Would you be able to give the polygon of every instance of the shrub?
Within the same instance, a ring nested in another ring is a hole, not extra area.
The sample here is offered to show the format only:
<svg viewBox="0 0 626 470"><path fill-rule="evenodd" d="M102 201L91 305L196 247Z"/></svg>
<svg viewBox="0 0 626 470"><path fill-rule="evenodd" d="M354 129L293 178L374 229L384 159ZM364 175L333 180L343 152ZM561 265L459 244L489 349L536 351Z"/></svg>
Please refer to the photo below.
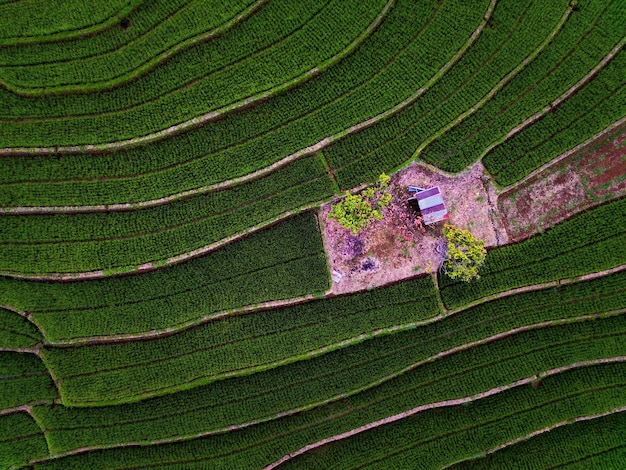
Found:
<svg viewBox="0 0 626 470"><path fill-rule="evenodd" d="M451 279L459 279L468 282L473 279L479 279L478 269L484 262L486 255L486 250L484 247L484 240L478 240L467 230L461 229L450 224L444 224L443 233L448 242L447 257L443 264L444 271Z"/></svg>
<svg viewBox="0 0 626 470"><path fill-rule="evenodd" d="M327 218L335 218L345 228L349 229L352 235L357 235L361 229L370 224L372 220L379 220L383 218L382 209L390 203L392 196L387 191L388 185L390 178L384 173L380 175L378 183L374 186L366 188L361 194L352 195L349 191L345 191L345 199L339 203L333 206Z"/></svg>

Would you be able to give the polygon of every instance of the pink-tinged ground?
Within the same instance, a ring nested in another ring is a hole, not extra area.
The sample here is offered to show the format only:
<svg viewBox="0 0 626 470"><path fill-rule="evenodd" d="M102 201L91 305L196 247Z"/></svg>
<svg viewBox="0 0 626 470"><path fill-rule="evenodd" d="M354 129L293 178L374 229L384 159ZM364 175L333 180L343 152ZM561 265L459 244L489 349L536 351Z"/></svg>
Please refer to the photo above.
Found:
<svg viewBox="0 0 626 470"><path fill-rule="evenodd" d="M577 213L607 200L618 198L626 194L626 124L625 124L545 169L528 180L502 193L498 198L498 208L511 241L519 241L545 229Z"/></svg>

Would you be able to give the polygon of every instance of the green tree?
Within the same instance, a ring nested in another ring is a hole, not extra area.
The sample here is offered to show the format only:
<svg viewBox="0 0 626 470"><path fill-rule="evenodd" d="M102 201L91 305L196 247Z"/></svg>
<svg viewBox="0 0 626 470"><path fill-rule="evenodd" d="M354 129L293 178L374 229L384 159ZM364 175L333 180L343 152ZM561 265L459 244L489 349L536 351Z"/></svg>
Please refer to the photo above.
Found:
<svg viewBox="0 0 626 470"><path fill-rule="evenodd" d="M344 200L334 205L326 218L334 218L345 228L349 229L352 235L357 235L360 231L374 220L379 220L383 218L382 209L390 203L392 196L387 191L388 185L390 178L384 173L380 175L378 183L374 186L365 189L359 194L352 195L346 190Z"/></svg>
<svg viewBox="0 0 626 470"><path fill-rule="evenodd" d="M467 282L479 278L478 269L484 262L487 253L484 247L485 241L477 239L467 230L462 229L450 224L444 224L443 233L447 241L447 257L443 264L443 270L451 279L458 279Z"/></svg>

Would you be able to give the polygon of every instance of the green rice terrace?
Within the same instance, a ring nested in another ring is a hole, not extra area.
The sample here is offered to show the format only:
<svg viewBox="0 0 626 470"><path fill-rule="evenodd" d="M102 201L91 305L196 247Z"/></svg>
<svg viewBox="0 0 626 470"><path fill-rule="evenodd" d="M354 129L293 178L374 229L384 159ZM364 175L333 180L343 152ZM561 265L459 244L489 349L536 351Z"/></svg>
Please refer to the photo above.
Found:
<svg viewBox="0 0 626 470"><path fill-rule="evenodd" d="M625 0L0 0L0 468L65 469L538 469L625 469L626 465L626 6ZM452 226L476 239L471 266L454 253ZM460 279L454 271L469 266L479 272Z"/></svg>

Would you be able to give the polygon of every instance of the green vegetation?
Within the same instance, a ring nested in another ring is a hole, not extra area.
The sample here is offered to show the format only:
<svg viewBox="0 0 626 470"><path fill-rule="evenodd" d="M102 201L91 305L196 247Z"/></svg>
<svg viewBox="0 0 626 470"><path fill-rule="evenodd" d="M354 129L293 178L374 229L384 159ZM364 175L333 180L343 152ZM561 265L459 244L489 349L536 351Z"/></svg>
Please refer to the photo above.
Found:
<svg viewBox="0 0 626 470"><path fill-rule="evenodd" d="M334 443L290 461L283 468L350 468L356 465L366 468L404 468L411 462L419 462L425 468L438 468L450 462L480 453L483 449L495 446L538 429L581 416L609 411L612 402L624 406L626 399L620 390L626 383L624 379L625 366L621 365L578 370L545 379L538 390L528 386L502 393L468 405L431 410L404 419L398 422Z"/></svg>
<svg viewBox="0 0 626 470"><path fill-rule="evenodd" d="M0 347L5 348L31 348L44 339L38 329L24 317L14 312L8 310L4 308L0 308Z"/></svg>
<svg viewBox="0 0 626 470"><path fill-rule="evenodd" d="M601 314L624 304L626 296L622 288L626 277L624 273L592 281L566 286L557 291L550 289L522 294L490 302L433 323L378 337L304 361L300 361L255 374L253 380L246 376L223 380L174 394L125 405L102 408L79 409L43 406L34 408L34 414L47 430L50 441L58 452L89 445L121 444L131 436L133 440L153 440L169 438L179 435L190 436L258 420L277 419L285 412L323 405L325 400L336 401L347 395L383 387L375 396L384 397L387 390L397 389L392 395L399 398L403 389L421 387L423 403L451 398L450 391L455 389L456 397L474 393L482 387L495 386L493 373L503 374L501 363L489 354L495 344L467 348L447 357L437 357L438 353L508 332L510 337L498 341L499 358L511 357L511 369L500 383L537 373L537 362L525 364L528 358L516 351L523 345L514 331L525 325L540 325L545 322L580 317L590 312ZM344 298L344 308L358 302L377 304L382 301L383 293L398 293L397 288ZM554 350L543 351L541 346L537 351L546 368L559 366L559 361L575 360L571 354L550 357ZM405 283L402 291L415 290L419 295L427 285L424 280ZM434 318L435 309L426 310L424 305L412 320ZM356 315L348 316L339 311L333 321L326 322L327 326L338 325L341 318L354 321ZM605 343L604 357L619 353L624 348L617 343L614 350ZM575 354L577 359L593 358L594 350L582 349ZM476 358L488 361L473 373ZM574 347L568 338L563 344L564 352ZM415 403L416 395L407 394L407 403ZM332 301L320 301L317 306L333 305ZM73 353L61 351L58 357L62 359ZM459 375L468 375L468 381L458 382ZM533 337L538 333L526 333L524 337ZM531 344L526 351L534 351Z"/></svg>
<svg viewBox="0 0 626 470"><path fill-rule="evenodd" d="M297 211L300 207L321 201L333 194L333 185L317 155L294 162L287 167L261 178L220 191L216 191L142 210L69 214L13 215L0 218L0 226L5 242L0 248L0 270L42 273L90 271L133 266L149 262L162 260L208 246L232 236L244 233L251 227L265 225L291 211Z"/></svg>
<svg viewBox="0 0 626 470"><path fill-rule="evenodd" d="M484 262L487 252L484 246L484 240L477 240L468 230L460 229L450 224L445 224L443 230L443 234L447 242L447 248L446 259L443 264L443 269L446 275L452 279L458 279L466 282L480 278L478 271Z"/></svg>
<svg viewBox="0 0 626 470"><path fill-rule="evenodd" d="M625 451L626 433L626 413L620 412L605 417L601 417L569 424L538 435L526 440L504 448L488 455L479 457L474 460L464 461L449 468L456 470L463 469L480 469L517 468L524 466L548 467L558 465L568 468L618 468L626 455Z"/></svg>
<svg viewBox="0 0 626 470"><path fill-rule="evenodd" d="M440 312L431 278L424 278L362 294L325 300L318 300L295 306L223 317L170 336L149 340L85 346L76 348L46 348L42 353L47 366L53 370L65 403L74 406L113 404L137 400L234 376L245 375L305 359L363 340L398 325L407 325L437 316Z"/></svg>
<svg viewBox="0 0 626 470"><path fill-rule="evenodd" d="M270 228L257 232L201 257L139 275L98 279L67 284L0 278L0 304L8 305L18 310L31 312L30 319L41 328L47 341L55 341L80 337L138 333L188 325L228 310L267 301L285 299L327 290L329 279L321 238L313 215L308 213L291 218Z"/></svg>
<svg viewBox="0 0 626 470"><path fill-rule="evenodd" d="M58 393L48 370L39 357L34 354L0 351L0 409L12 408L44 400L51 400L57 397Z"/></svg>
<svg viewBox="0 0 626 470"><path fill-rule="evenodd" d="M26 465L30 460L44 458L48 456L48 447L42 431L33 419L25 413L11 413L13 414L0 415L0 435L3 437L0 440L0 464L4 468L18 468L18 466Z"/></svg>
<svg viewBox="0 0 626 470"><path fill-rule="evenodd" d="M500 247L490 251L482 268L480 278L470 283L453 281L444 277L440 278L441 291L444 303L450 308L457 308L484 297L514 288L564 279L612 268L626 263L626 252L622 249L626 243L626 226L614 221L626 218L626 199L620 199L575 216L543 233L517 244Z"/></svg>
<svg viewBox="0 0 626 470"><path fill-rule="evenodd" d="M192 463L203 466L238 468L246 465L259 468L308 444L409 409L420 403L417 393L429 404L435 398L427 386L416 393L408 383L408 388L399 388L399 383L389 382L387 386L352 396L306 412L222 434L150 447L149 453L143 449L129 447L83 453L60 459L51 460L35 468L87 468L96 462L122 462L126 465ZM587 357L596 357L602 351L607 354L623 351L624 333L623 318L614 318L593 324L585 322L517 336L499 343L497 350L491 345L473 353L474 361L450 361L452 369L442 370L440 362L422 377L422 384L435 380L439 375L452 373L451 383L438 382L445 396L450 397L452 392L464 397L468 390L456 390L452 384L461 384L476 393L478 388L472 380L458 382L459 367L467 374L465 367L479 369L481 364L490 364L484 378L489 382L488 389L498 382L493 380L495 373L503 384L510 384L512 377L530 377L543 370L542 363L554 368ZM591 392L575 402L566 383L579 385L567 376L562 385L543 388L563 397L563 409L569 409L570 416L555 416L551 413L539 413L546 421L529 421L533 426L550 424L561 419L608 408L623 403L624 397L620 387L624 382L623 367L616 366L602 374L604 384L608 385L606 393ZM533 408L533 402L528 402L526 393L536 391L528 384L523 397L501 397L503 408L513 411ZM461 420L442 419L440 425L451 423L463 424ZM523 415L514 422L521 426L526 420ZM597 382L587 389L597 388L603 382ZM512 362L503 362L503 358L513 356ZM589 339L592 330L597 339ZM565 336L570 340L561 345ZM525 364L525 371L518 367Z"/></svg>
<svg viewBox="0 0 626 470"><path fill-rule="evenodd" d="M383 218L382 209L390 203L392 196L386 189L388 188L389 177L383 173L380 176L377 185L368 187L358 194L352 194L348 191L345 192L345 199L333 205L327 217L336 219L343 228L349 229L352 235L357 235L362 229L370 224L374 220L379 220Z"/></svg>
<svg viewBox="0 0 626 470"><path fill-rule="evenodd" d="M388 174L421 158L428 166L392 176L400 188L412 183L427 187L453 180L433 167L454 173L473 166L464 182L484 171L498 187L512 184L624 118L626 98L623 84L626 3L619 0L235 0L112 0L105 5L92 1L0 0L0 468L274 468L331 468L616 467L626 458L623 440L626 375L626 199L612 189L613 199L573 216L521 242L487 249L467 231L443 227L449 257L437 274L432 242L442 227L431 227L391 255L392 236L339 240L335 232L323 237L325 213L355 234L385 212L391 198ZM501 208L497 190L484 198L461 184L453 193L473 204ZM622 178L603 168L589 168L604 189ZM392 225L407 223L394 206ZM360 259L379 258L373 269Z"/></svg>
<svg viewBox="0 0 626 470"><path fill-rule="evenodd" d="M198 42L223 32L235 23L234 18L240 14L245 18L257 8L247 8L255 4L253 0L235 0L226 3L214 0L199 0L188 4L141 36L112 51L107 51L100 54L92 53L87 57L54 62L47 56L44 63L21 64L3 68L0 79L8 89L22 95L33 96L75 92L86 93L119 86L142 74L145 74L172 55ZM82 42L80 37L79 40L57 44L55 49L71 47L74 42ZM135 26L127 19L129 25Z"/></svg>

